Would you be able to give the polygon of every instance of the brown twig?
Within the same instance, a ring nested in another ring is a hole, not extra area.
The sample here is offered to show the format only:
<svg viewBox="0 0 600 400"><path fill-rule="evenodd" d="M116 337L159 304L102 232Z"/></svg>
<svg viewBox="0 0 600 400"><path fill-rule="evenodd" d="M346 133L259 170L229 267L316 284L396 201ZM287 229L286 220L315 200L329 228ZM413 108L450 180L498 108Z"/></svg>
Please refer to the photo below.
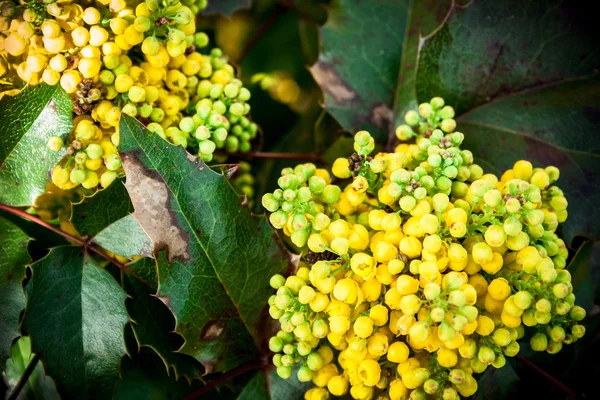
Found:
<svg viewBox="0 0 600 400"><path fill-rule="evenodd" d="M260 361L262 360L255 359L244 364L236 368L225 373L219 377L213 380L211 380L205 385L183 399L184 400L191 400L199 398L203 395L207 393L211 390L216 386L233 378L237 376L253 370L263 368L265 363Z"/></svg>
<svg viewBox="0 0 600 400"><path fill-rule="evenodd" d="M321 152L301 153L279 152L250 152L244 153L240 152L236 153L227 153L219 151L215 151L215 154L231 156L231 157L243 159L276 159L299 160L307 160L315 162L322 164L326 164L327 162L321 158Z"/></svg>
<svg viewBox="0 0 600 400"><path fill-rule="evenodd" d="M16 385L7 398L7 400L15 400L18 396L24 387L33 372L39 361L38 356L34 354L31 360Z"/></svg>
<svg viewBox="0 0 600 400"><path fill-rule="evenodd" d="M236 64L241 64L244 59L248 54L260 40L266 32L276 21L279 17L290 10L290 8L277 3L271 14L264 22L250 39L244 47L241 52L239 56L235 61Z"/></svg>
<svg viewBox="0 0 600 400"><path fill-rule="evenodd" d="M557 388L565 393L569 398L574 400L577 399L577 395L572 389L568 387L548 373L520 354L515 357L541 375Z"/></svg>
<svg viewBox="0 0 600 400"><path fill-rule="evenodd" d="M128 270L128 267L119 262L105 253L104 251L90 243L91 239L85 240L82 239L65 232L58 228L46 222L39 218L29 214L22 210L0 203L0 209L21 217L37 224L51 231L64 237L68 240L81 246L85 249L95 253L123 270Z"/></svg>

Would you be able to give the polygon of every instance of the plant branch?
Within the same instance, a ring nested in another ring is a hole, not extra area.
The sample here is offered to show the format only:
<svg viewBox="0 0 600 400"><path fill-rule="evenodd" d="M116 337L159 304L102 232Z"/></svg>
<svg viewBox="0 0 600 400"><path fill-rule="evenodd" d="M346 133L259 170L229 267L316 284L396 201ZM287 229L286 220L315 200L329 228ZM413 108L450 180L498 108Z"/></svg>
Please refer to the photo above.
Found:
<svg viewBox="0 0 600 400"><path fill-rule="evenodd" d="M236 368L225 373L219 377L215 379L210 381L204 386L200 388L188 396L182 400L191 400L199 398L214 388L214 387L235 377L255 369L259 369L264 367L264 362L259 359L255 359L244 364Z"/></svg>
<svg viewBox="0 0 600 400"><path fill-rule="evenodd" d="M545 371L523 356L521 355L517 355L516 358L534 370L545 378L553 385L557 388L565 393L569 398L574 400L577 399L576 393L570 388L565 385L561 382Z"/></svg>
<svg viewBox="0 0 600 400"><path fill-rule="evenodd" d="M269 28L273 25L280 16L291 9L282 5L278 3L271 14L264 22L250 39L244 47L239 56L235 61L236 64L240 65L248 54L260 40L264 35Z"/></svg>
<svg viewBox="0 0 600 400"><path fill-rule="evenodd" d="M15 400L18 396L24 387L33 372L39 361L39 358L35 353L26 368L16 385L7 398L7 400Z"/></svg>
<svg viewBox="0 0 600 400"><path fill-rule="evenodd" d="M215 151L216 154L221 155L226 155L237 158L244 159L276 159L299 160L308 160L322 164L327 164L327 162L321 158L321 153L319 152L304 153L282 152L267 152L227 153L220 151Z"/></svg>
<svg viewBox="0 0 600 400"><path fill-rule="evenodd" d="M128 267L122 264L104 252L104 251L90 243L91 238L86 240L77 237L65 232L35 216L29 214L22 210L0 203L0 209L23 218L39 225L53 232L62 236L68 240L81 246L85 249L95 253L110 262L114 264L121 269L126 271Z"/></svg>

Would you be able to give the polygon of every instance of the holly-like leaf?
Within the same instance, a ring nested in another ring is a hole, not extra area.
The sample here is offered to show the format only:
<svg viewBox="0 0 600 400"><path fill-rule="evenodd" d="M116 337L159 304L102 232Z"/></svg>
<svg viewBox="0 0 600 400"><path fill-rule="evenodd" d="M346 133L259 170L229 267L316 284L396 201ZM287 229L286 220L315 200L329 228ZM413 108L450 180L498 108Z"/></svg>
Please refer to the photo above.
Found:
<svg viewBox="0 0 600 400"><path fill-rule="evenodd" d="M465 133L464 148L472 150L478 163L487 171L499 174L521 159L530 159L536 168L554 164L562 170L558 183L571 203L570 215L563 228L565 239L570 243L576 235L599 238L600 227L593 222L600 217L600 173L597 166L600 155L600 138L597 134L600 111L599 79L594 76L600 68L600 53L590 35L595 35L595 14L584 6L553 0L542 2L534 0L474 0L467 3L437 0L415 1L406 6L407 12L393 12L392 7L404 7L402 2L373 1L364 4L351 0L340 0L334 4L328 23L322 29L322 51L318 62L312 69L322 70L326 79L319 79L319 72L315 75L325 93L325 107L351 132L366 127L382 145L388 135L390 146L395 141L394 128L403 121L405 111L438 95L457 110L458 130ZM388 126L360 125L376 104L394 109L393 123ZM397 85L390 86L390 67L397 68L400 57L402 61ZM406 19L409 25L402 35L393 30L403 25ZM347 101L336 101L332 93L341 93ZM383 53L377 57L372 55L375 50ZM395 100L388 90L396 91ZM377 75L372 71L387 71Z"/></svg>
<svg viewBox="0 0 600 400"><path fill-rule="evenodd" d="M90 242L98 245L103 248L116 254L128 258L136 256L152 257L154 247L152 242L133 215L128 215L113 223L96 235Z"/></svg>
<svg viewBox="0 0 600 400"><path fill-rule="evenodd" d="M510 361L503 367L498 369L494 368L489 368L478 378L478 390L474 396L474 399L479 400L496 400L509 399L514 394L513 390L518 384L520 380Z"/></svg>
<svg viewBox="0 0 600 400"><path fill-rule="evenodd" d="M473 151L477 161L489 172L500 173L520 159L528 159L536 166L555 165L561 169L561 178L558 182L571 204L569 218L563 226L565 238L569 243L578 234L595 238L600 236L600 227L593 223L600 215L600 172L597 167L600 156L600 139L596 133L600 114L600 80L592 76L600 66L600 54L588 33L594 30L595 19L589 10L558 1L494 1L476 0L463 7L454 6L443 25L422 43L418 63L416 87L419 103L440 95L457 110L458 129L466 134L464 147Z"/></svg>
<svg viewBox="0 0 600 400"><path fill-rule="evenodd" d="M24 232L15 225L0 216L0 298L2 302L0 309L0 371L10 356L12 341L20 335L19 329L20 315L25 306L25 296L22 286L22 282L25 277L26 266L31 260L28 253L27 248L30 239Z"/></svg>
<svg viewBox="0 0 600 400"><path fill-rule="evenodd" d="M211 398L245 400L299 400L304 398L304 393L314 385L310 382L300 382L297 378L297 374L299 366L294 367L290 378L286 379L279 378L273 366L266 366L261 369L250 369L249 372L241 373L221 384L214 387L209 387L211 380L219 378L206 377L207 386L198 390L195 394L202 398ZM240 369L247 367L243 365Z"/></svg>
<svg viewBox="0 0 600 400"><path fill-rule="evenodd" d="M200 381L196 381L191 387L186 380L180 380L176 381L175 377L169 376L165 370L160 359L148 349L147 351L143 351L136 355L132 358L128 357L123 357L121 368L121 375L115 386L114 398L118 400L148 400L181 399L193 392L196 387L201 386Z"/></svg>
<svg viewBox="0 0 600 400"><path fill-rule="evenodd" d="M82 236L92 237L91 242L109 251L121 256L129 258L136 256L152 257L153 247L151 240L132 216L134 209L123 181L123 179L112 184L107 188L99 191L92 196L72 205L72 212L71 221L73 225Z"/></svg>
<svg viewBox="0 0 600 400"><path fill-rule="evenodd" d="M134 216L156 245L167 249L158 256L159 298L171 309L176 319L176 331L186 340L180 352L191 355L204 364L208 372L228 370L254 357L258 351L261 313L271 292L267 277L288 268L288 254L283 250L265 217L253 217L247 208L240 205L240 200L225 177L216 173L181 147L171 145L145 129L140 123L128 116L122 116L120 124L121 143L119 148L127 176L126 186L135 208Z"/></svg>
<svg viewBox="0 0 600 400"><path fill-rule="evenodd" d="M251 0L219 0L217 1L209 1L207 7L203 10L203 14L212 14L216 13L225 15L226 16L230 16L236 11L242 9L249 9L251 6Z"/></svg>
<svg viewBox="0 0 600 400"><path fill-rule="evenodd" d="M82 236L94 237L108 226L133 212L133 207L122 179L114 182L106 188L97 192L92 196L87 198L83 198L81 202L72 204L72 210L71 221L73 225Z"/></svg>
<svg viewBox="0 0 600 400"><path fill-rule="evenodd" d="M317 63L311 67L312 74L323 90L325 97L324 107L336 118L345 129L353 133L361 129L366 129L378 140L383 141L387 138L388 128L393 116L392 108L400 67L403 41L410 9L410 1L376 0L367 2L356 0L337 0L329 10L328 22L321 28L321 51Z"/></svg>
<svg viewBox="0 0 600 400"><path fill-rule="evenodd" d="M170 310L156 296L156 287L151 284L157 281L156 270L156 259L144 258L130 265L135 274L128 274L123 276L123 285L130 297L126 304L132 321L132 328L136 339L140 347L145 346L153 349L165 364L167 374L171 375L172 370L175 377L178 381L180 376L184 376L189 380L200 378L204 372L204 369L197 360L188 355L177 352L182 342L181 337L174 333L175 320ZM139 272L143 277L137 278Z"/></svg>
<svg viewBox="0 0 600 400"><path fill-rule="evenodd" d="M560 169L561 175L557 183L570 203L568 220L562 225L565 239L569 244L577 234L596 239L600 236L600 227L595 223L600 217L600 171L597 166L600 161L600 138L597 133L600 110L600 78L568 82L538 90L515 94L481 106L458 118L459 129L465 134L464 148L470 149L474 153L476 160L487 171L499 174L510 167L519 159L528 159L537 167L553 165Z"/></svg>
<svg viewBox="0 0 600 400"><path fill-rule="evenodd" d="M404 123L404 116L406 111L417 108L417 89L415 84L417 68L417 62L419 51L419 45L424 37L434 32L447 16L452 4L452 0L411 0L411 10L408 17L408 26L404 38L401 63L398 82L394 103L394 116L393 123L390 127L388 143L392 142L395 137L394 129L397 126Z"/></svg>
<svg viewBox="0 0 600 400"><path fill-rule="evenodd" d="M304 393L312 386L311 383L303 383L298 380L296 376L297 369L293 370L292 377L286 380L280 378L274 370L271 370L266 372L262 371L256 374L248 384L244 388L237 398L241 400L266 399L277 400L299 400L304 398Z"/></svg>
<svg viewBox="0 0 600 400"><path fill-rule="evenodd" d="M125 307L125 293L109 273L99 265L79 247L59 247L51 250L48 256L32 265L32 277L26 287L27 303L23 326L30 334L33 350L43 362L47 373L53 378L60 393L67 398L106 398L110 396L117 378L120 359L125 354L124 327L129 320Z"/></svg>
<svg viewBox="0 0 600 400"><path fill-rule="evenodd" d="M442 97L461 114L498 97L541 85L592 75L599 65L600 57L595 41L589 36L597 21L589 8L556 0L542 2L535 0L475 0L464 6L454 5L443 25L421 44L416 85L417 94L420 101L429 100L434 94Z"/></svg>
<svg viewBox="0 0 600 400"><path fill-rule="evenodd" d="M72 126L72 104L70 98L59 85L49 86L44 84L36 87L28 86L15 96L4 96L0 101L0 180L0 202L13 206L26 206L33 205L36 197L45 192L45 186L50 181L49 176L51 170L59 160L63 157L64 153L55 153L48 148L47 143L50 137L57 136L65 139L71 130Z"/></svg>
<svg viewBox="0 0 600 400"><path fill-rule="evenodd" d="M30 338L26 336L18 339L12 346L11 357L6 363L5 379L8 387L8 393L12 393L30 363L34 361L34 355L31 351L31 345ZM60 397L57 392L53 380L45 374L43 365L38 361L34 369L29 378L21 390L18 399L58 400Z"/></svg>
<svg viewBox="0 0 600 400"><path fill-rule="evenodd" d="M599 267L600 263L598 258L600 251L600 242L588 241L581 246L569 264L568 269L572 276L573 292L576 297L576 304L586 309L589 314L594 306L595 295L598 289L598 285L600 280L598 274L600 271Z"/></svg>

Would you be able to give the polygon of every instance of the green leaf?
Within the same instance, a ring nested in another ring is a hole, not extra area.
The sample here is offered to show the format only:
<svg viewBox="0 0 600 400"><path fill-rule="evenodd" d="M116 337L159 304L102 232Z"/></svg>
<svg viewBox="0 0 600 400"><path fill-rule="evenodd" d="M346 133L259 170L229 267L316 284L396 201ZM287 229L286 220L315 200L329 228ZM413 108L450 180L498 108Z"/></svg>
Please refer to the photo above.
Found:
<svg viewBox="0 0 600 400"><path fill-rule="evenodd" d="M306 391L315 385L310 382L301 383L297 378L297 373L299 366L294 367L290 379L285 379L279 378L273 366L267 366L262 369L254 370L237 375L209 391L202 391L200 398L211 398L245 400L298 400L303 399ZM214 379L218 379L218 375L214 378L210 376L206 378L208 384Z"/></svg>
<svg viewBox="0 0 600 400"><path fill-rule="evenodd" d="M203 10L202 14L211 14L215 13L222 14L227 16L231 16L235 11L242 9L247 9L251 7L251 0L220 0L214 1L208 1L207 7Z"/></svg>
<svg viewBox="0 0 600 400"><path fill-rule="evenodd" d="M145 282L157 281L155 259L144 258L135 262L135 271L139 272L145 270L146 279L142 280L131 274L123 275L123 286L130 297L127 302L127 308L132 321L132 329L139 345L151 348L155 351L165 364L167 374L171 375L172 370L177 381L180 376L184 376L189 380L200 378L204 372L204 369L197 360L188 355L176 352L181 345L181 337L173 333L175 325L175 320L172 314L165 304L155 297L156 289Z"/></svg>
<svg viewBox="0 0 600 400"><path fill-rule="evenodd" d="M159 298L171 309L176 319L176 331L186 340L180 352L193 356L205 365L208 372L228 370L256 356L258 350L261 313L271 292L267 277L288 268L288 254L283 250L265 217L253 217L247 208L239 206L241 199L236 195L226 178L214 172L201 161L190 155L181 147L171 145L145 129L139 122L128 116L123 116L120 123L121 143L119 148L127 176L126 186L135 208L134 216L155 244L166 249L169 257L163 252L158 255Z"/></svg>
<svg viewBox="0 0 600 400"><path fill-rule="evenodd" d="M474 0L465 5L441 0L402 2L338 0L333 5L328 22L322 29L322 51L312 71L325 93L325 106L347 130L368 129L382 145L388 137L388 148L395 143L394 128L402 122L406 111L436 96L441 96L457 110L458 130L466 134L464 148L472 150L476 159L487 171L499 174L510 167L519 159L530 159L536 167L555 165L561 169L561 178L558 182L571 204L569 218L563 226L565 239L570 243L577 234L597 239L600 235L600 226L594 223L600 216L600 172L597 167L600 156L600 138L597 134L600 106L599 79L593 75L600 67L600 53L588 34L595 31L595 12L560 1ZM394 110L391 124L374 124L368 119L376 107Z"/></svg>
<svg viewBox="0 0 600 400"><path fill-rule="evenodd" d="M478 378L478 389L473 398L477 400L498 400L511 398L514 394L514 389L518 384L520 380L512 365L512 361L509 360L504 367L498 369L490 367Z"/></svg>
<svg viewBox="0 0 600 400"><path fill-rule="evenodd" d="M588 241L580 247L567 268L572 277L573 291L576 297L576 304L584 308L589 313L594 306L594 302L595 294L598 288L598 257L600 249L600 245L598 242Z"/></svg>
<svg viewBox="0 0 600 400"><path fill-rule="evenodd" d="M459 129L465 133L464 147L473 151L477 161L487 171L499 174L510 167L519 159L528 159L537 167L553 165L560 169L561 175L557 184L563 191L570 204L568 220L562 225L565 239L569 244L575 236L580 235L590 238L600 238L600 227L596 222L600 216L600 171L597 166L600 161L600 138L597 134L597 119L600 112L600 78L567 82L534 91L528 91L512 95L481 106L458 118Z"/></svg>
<svg viewBox="0 0 600 400"><path fill-rule="evenodd" d="M112 393L114 384L117 378L120 359L125 353L123 330L129 319L124 305L126 295L108 272L98 266L90 256L77 247L59 247L51 250L48 256L32 265L32 277L26 287L27 303L23 326L30 334L33 350L43 361L46 371L54 380L61 396L68 398L107 398Z"/></svg>
<svg viewBox="0 0 600 400"><path fill-rule="evenodd" d="M34 355L31 351L31 345L30 338L26 336L18 339L12 347L11 358L7 361L6 366L5 377L9 392L13 390L28 366L33 360ZM18 398L21 399L33 399L56 400L60 399L53 381L50 377L46 376L42 364L38 362L22 390Z"/></svg>
<svg viewBox="0 0 600 400"><path fill-rule="evenodd" d="M71 221L73 225L82 236L92 237L91 242L115 254L128 258L135 256L153 257L153 245L150 239L131 214L134 209L122 179L115 182L105 189L98 191L92 196L72 205L72 212Z"/></svg>
<svg viewBox="0 0 600 400"><path fill-rule="evenodd" d="M411 9L408 19L408 26L404 38L400 71L399 78L394 103L394 119L388 135L393 141L395 137L394 129L399 125L404 124L404 115L409 110L417 108L417 89L415 85L417 68L417 61L419 52L419 48L422 38L434 32L437 27L444 21L452 4L451 0L411 0Z"/></svg>
<svg viewBox="0 0 600 400"><path fill-rule="evenodd" d="M410 1L377 0L368 2L356 0L337 0L330 8L328 21L321 29L321 51L318 61L310 68L314 78L324 91L325 99L324 106L340 123L345 129L353 133L362 129L368 130L378 141L386 141L388 133L388 128L393 116L392 107L398 79L402 53L402 47L410 9Z"/></svg>
<svg viewBox="0 0 600 400"><path fill-rule="evenodd" d="M73 225L82 236L94 237L111 224L132 213L134 209L122 180L117 180L105 189L98 191L92 197L83 198L81 202L72 204L71 221Z"/></svg>
<svg viewBox="0 0 600 400"><path fill-rule="evenodd" d="M146 233L132 215L128 215L118 220L97 234L91 241L101 247L118 255L128 258L135 256L142 256L151 257L153 252L154 245Z"/></svg>
<svg viewBox="0 0 600 400"><path fill-rule="evenodd" d="M25 306L25 296L22 286L22 282L25 277L25 267L31 260L28 253L27 248L30 239L24 232L15 225L0 216L0 298L2 302L0 309L0 371L10 356L11 346L14 339L20 336L19 325L21 312Z"/></svg>
<svg viewBox="0 0 600 400"><path fill-rule="evenodd" d="M416 85L419 101L425 101L434 96L441 96L461 114L495 98L536 86L592 75L599 64L600 56L596 44L589 36L590 29L595 29L596 19L590 9L556 0L542 2L535 0L475 0L464 6L454 5L445 23L421 44Z"/></svg>
<svg viewBox="0 0 600 400"><path fill-rule="evenodd" d="M563 228L565 238L569 243L577 234L595 238L600 236L600 227L592 222L600 218L600 172L597 167L600 156L600 137L596 134L600 109L600 80L591 76L600 66L600 55L594 42L589 39L589 32L595 30L594 12L559 1L488 1L476 0L464 7L454 6L444 24L422 43L419 57L416 87L419 102L427 101L434 96L441 96L457 110L458 129L466 134L464 147L473 151L477 161L489 172L500 173L520 159L528 159L536 166L555 165L561 169L561 178L558 182L571 204L570 215Z"/></svg>
<svg viewBox="0 0 600 400"><path fill-rule="evenodd" d="M72 126L72 105L70 97L64 91L60 85L50 86L44 84L36 87L28 86L15 96L4 96L0 101L0 124L3 128L0 137L0 202L14 206L26 206L33 205L36 197L45 192L45 185L50 182L50 171L63 156L65 152L55 153L48 148L47 143L50 137L57 136L65 139L71 130Z"/></svg>
<svg viewBox="0 0 600 400"><path fill-rule="evenodd" d="M174 377L170 377L166 372L160 359L149 350L140 353L132 358L128 357L123 357L121 368L121 375L115 386L114 398L117 400L145 400L182 399L193 392L201 383L197 380L191 387L186 380L180 380L176 381Z"/></svg>
<svg viewBox="0 0 600 400"><path fill-rule="evenodd" d="M297 369L294 369L292 376L288 379L281 379L273 369L267 372L261 371L254 376L237 398L241 400L268 399L275 400L299 400L304 398L304 393L313 386L311 383L302 383L296 378Z"/></svg>

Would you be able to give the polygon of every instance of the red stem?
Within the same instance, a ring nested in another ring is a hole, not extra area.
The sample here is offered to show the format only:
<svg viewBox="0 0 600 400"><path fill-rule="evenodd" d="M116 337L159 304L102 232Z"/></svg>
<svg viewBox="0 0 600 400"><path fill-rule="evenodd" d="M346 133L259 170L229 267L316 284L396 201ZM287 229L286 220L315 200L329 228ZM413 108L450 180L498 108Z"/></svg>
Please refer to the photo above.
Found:
<svg viewBox="0 0 600 400"><path fill-rule="evenodd" d="M282 4L276 4L274 9L270 16L265 21L259 28L244 47L235 63L239 65L244 59L252 49L260 40L266 32L276 21L279 17L281 15L289 10L289 8L281 5Z"/></svg>
<svg viewBox="0 0 600 400"><path fill-rule="evenodd" d="M116 260L109 256L102 250L89 243L89 240L84 240L67 233L35 216L29 214L22 210L0 203L0 209L21 217L37 224L51 231L64 237L70 241L78 244L88 250L95 253L123 270L127 270L127 267Z"/></svg>
<svg viewBox="0 0 600 400"><path fill-rule="evenodd" d="M317 152L307 153L274 152L260 152L255 152L239 153L227 153L227 155L232 157L244 159L251 159L255 158L260 159L277 159L300 160L309 160L320 163L325 164L327 163L321 158L321 153ZM221 154L225 154L218 151L214 153Z"/></svg>
<svg viewBox="0 0 600 400"><path fill-rule="evenodd" d="M233 378L239 375L243 374L252 370L262 368L264 364L259 360L255 359L244 364L232 370L231 370L217 378L208 382L207 384L186 397L182 400L191 400L199 398L203 395L207 393L211 390L216 386Z"/></svg>
<svg viewBox="0 0 600 400"><path fill-rule="evenodd" d="M545 378L556 387L560 390L564 392L569 398L574 400L577 399L577 395L572 389L568 387L545 371L523 356L521 355L517 355L516 358L534 370Z"/></svg>

